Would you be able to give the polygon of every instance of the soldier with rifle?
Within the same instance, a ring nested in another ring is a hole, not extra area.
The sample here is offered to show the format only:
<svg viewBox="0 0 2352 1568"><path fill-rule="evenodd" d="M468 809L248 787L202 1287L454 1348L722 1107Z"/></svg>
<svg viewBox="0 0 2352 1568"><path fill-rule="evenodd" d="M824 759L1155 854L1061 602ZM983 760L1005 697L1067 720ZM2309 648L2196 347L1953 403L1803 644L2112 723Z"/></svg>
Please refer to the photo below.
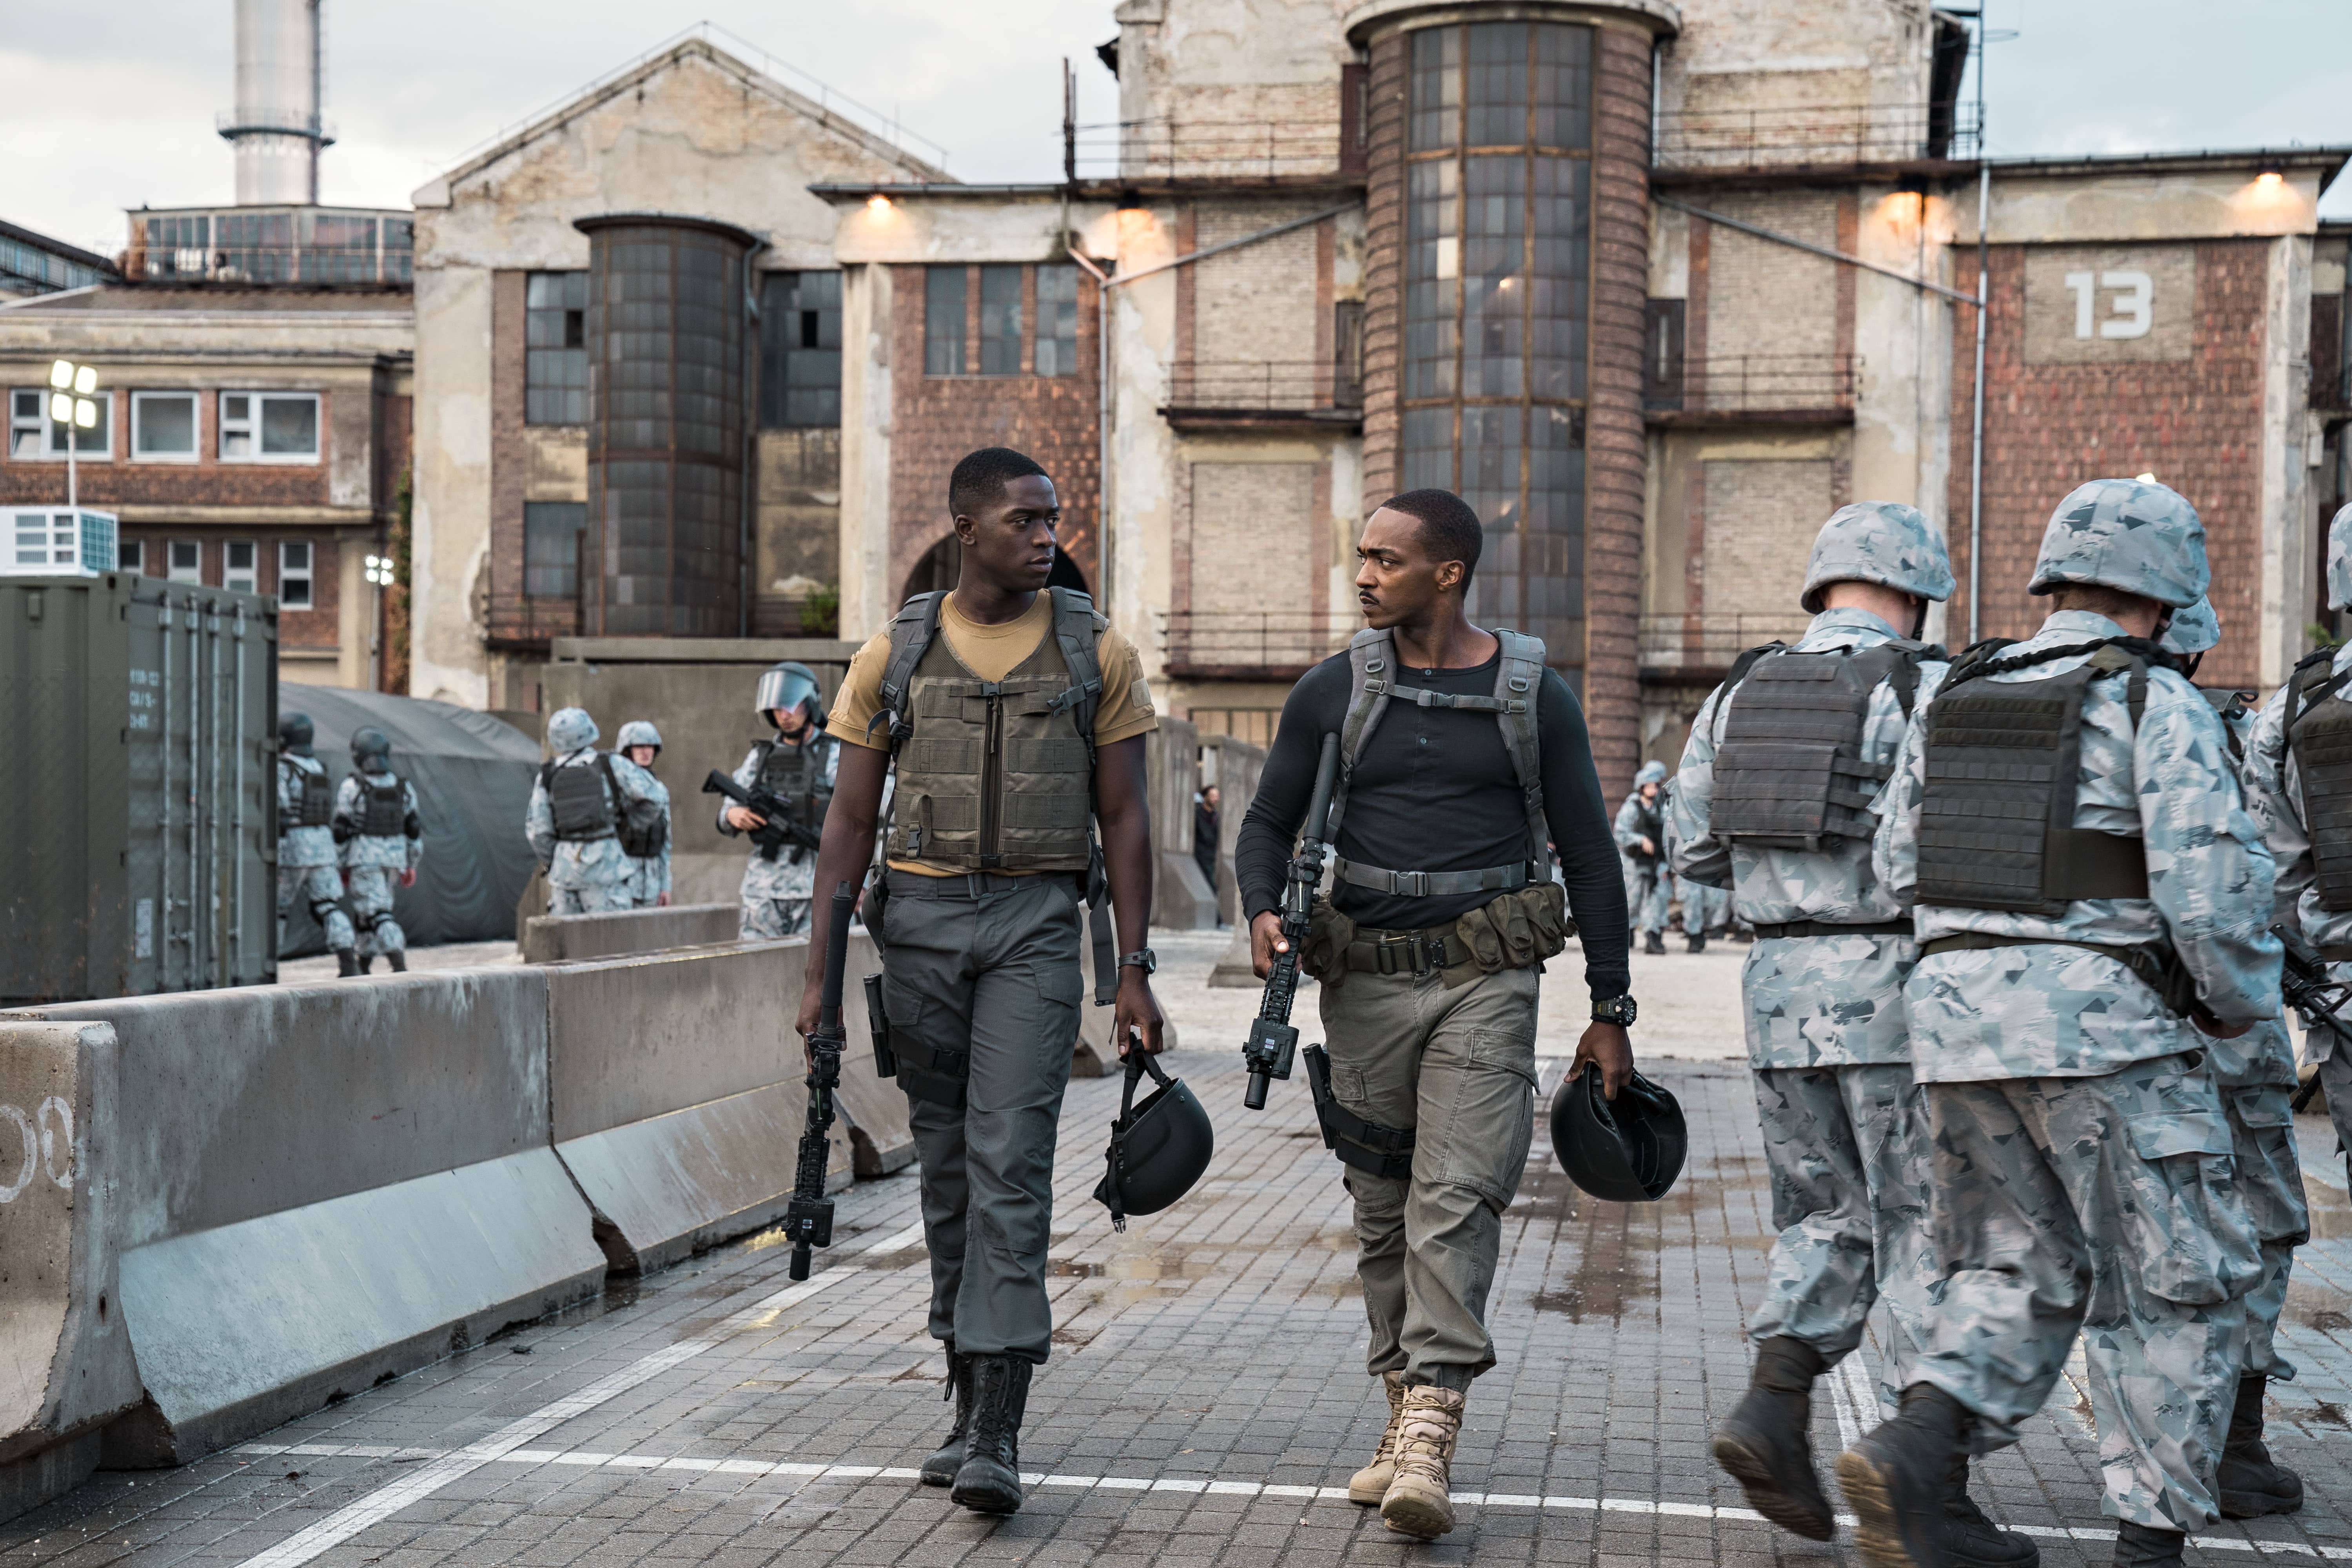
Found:
<svg viewBox="0 0 2352 1568"><path fill-rule="evenodd" d="M809 930L818 836L835 782L839 755L838 744L826 731L816 676L803 665L786 660L761 673L754 706L776 735L755 742L730 782L714 770L704 784L704 793L726 795L717 824L723 835L751 835L753 847L741 879L740 934L745 938L774 939L802 934Z"/></svg>
<svg viewBox="0 0 2352 1568"><path fill-rule="evenodd" d="M1538 968L1580 927L1593 1015L1571 1072L1596 1062L1612 1097L1633 1073L1624 888L1581 713L1538 638L1474 626L1465 601L1484 539L1478 516L1457 495L1428 489L1397 496L1372 513L1360 538L1357 589L1367 625L1344 652L1312 668L1291 692L1236 849L1237 881L1260 975L1295 956L1317 981L1328 1054L1307 1057L1319 1120L1354 1198L1359 1268L1371 1333L1367 1371L1385 1386L1390 1418L1370 1462L1352 1479L1349 1493L1400 1533L1432 1540L1453 1528L1450 1462L1472 1380L1496 1362L1485 1319L1499 1251L1502 1215L1518 1188L1533 1131ZM1331 844L1334 894L1314 909L1302 950L1294 938L1300 897L1319 873L1318 847L1293 871L1292 847L1302 827ZM1288 1041L1267 1026L1287 1001L1272 995L1251 1036L1251 1070L1273 1077ZM1307 825L1326 747L1334 757L1328 826ZM1548 841L1557 846L1567 882L1555 880Z"/></svg>
<svg viewBox="0 0 2352 1568"><path fill-rule="evenodd" d="M1078 592L1048 585L1061 510L1053 483L1035 461L1006 448L982 448L956 465L948 496L962 558L955 589L917 595L854 658L828 723L841 751L814 870L827 888L864 874L878 826L886 827L886 868L867 889L865 914L883 955L882 1005L920 1163L923 1216L932 1276L929 1330L947 1348L956 1424L921 1474L969 1510L1007 1514L1023 1503L1018 1440L1034 1370L1046 1362L1053 1324L1045 1281L1057 1128L1083 1003L1080 905L1095 910L1097 1003L1115 1005L1113 1037L1151 1053L1161 1049L1162 1019L1148 979L1157 961L1147 944L1154 866L1146 790L1145 735L1157 722L1137 654ZM800 1029L814 1034L831 938L812 941ZM883 823L884 783L895 765L895 797ZM1106 905L1116 905L1118 956L1114 960Z"/></svg>

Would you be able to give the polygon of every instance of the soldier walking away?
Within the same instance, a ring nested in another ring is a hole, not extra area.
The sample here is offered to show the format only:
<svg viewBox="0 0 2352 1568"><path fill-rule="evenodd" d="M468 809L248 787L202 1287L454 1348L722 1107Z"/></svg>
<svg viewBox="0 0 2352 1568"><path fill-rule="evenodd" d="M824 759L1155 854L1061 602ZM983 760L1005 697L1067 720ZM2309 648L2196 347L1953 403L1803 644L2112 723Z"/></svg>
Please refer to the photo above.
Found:
<svg viewBox="0 0 2352 1568"><path fill-rule="evenodd" d="M413 887L421 853L421 826L414 786L391 770L391 741L371 726L353 732L350 743L354 770L340 785L332 814L331 833L336 843L358 939L357 966L359 973L370 973L375 955L383 955L394 973L406 972L406 938L394 914L394 887Z"/></svg>
<svg viewBox="0 0 2352 1568"><path fill-rule="evenodd" d="M625 722L615 738L618 753L639 768L650 783L652 796L659 803L658 826L644 836L621 835L630 861L629 896L632 908L667 907L672 902L671 851L672 822L668 790L651 772L664 744L657 729L650 721Z"/></svg>
<svg viewBox="0 0 2352 1568"><path fill-rule="evenodd" d="M1921 958L1904 986L1916 1076L1926 1087L1932 1145L1931 1229L1943 1277L1898 1413L1842 1455L1838 1471L1866 1560L1882 1565L1949 1563L1941 1508L1955 1456L2016 1442L2019 1424L2041 1408L2083 1328L2118 1565L2178 1564L2188 1533L2217 1518L2216 1462L2240 1377L2245 1297L2263 1268L2238 1174L2215 1049L2279 1011L2280 945L2271 933L2273 864L2242 804L2221 720L2155 640L2210 579L2202 524L2186 499L2157 484L2110 479L2078 487L2051 518L2029 589L2054 605L2039 633L2021 643L1979 643L1954 661L1933 699L1917 708L1881 801L1874 864L1880 882L1915 902Z"/></svg>
<svg viewBox="0 0 2352 1568"><path fill-rule="evenodd" d="M756 741L732 776L746 790L758 786L792 805L791 823L812 839L821 831L836 783L839 744L826 731L816 676L805 665L787 660L763 671L755 694L755 709L776 733L775 739ZM759 813L722 798L718 828L729 836L757 834L741 881L740 933L743 938L779 939L809 932L817 855L803 844L793 842Z"/></svg>
<svg viewBox="0 0 2352 1568"><path fill-rule="evenodd" d="M1654 760L1643 763L1636 773L1634 788L1619 808L1613 824L1613 837L1622 858L1624 889L1633 926L1643 935L1643 953L1654 956L1665 952L1663 934L1668 923L1673 887L1664 848L1664 763Z"/></svg>
<svg viewBox="0 0 2352 1568"><path fill-rule="evenodd" d="M633 762L594 749L600 728L583 710L568 706L549 718L546 744L556 754L540 768L526 816L526 833L548 885L550 914L565 915L621 911L631 908L632 859L621 838L625 826L635 837L657 821L662 803L656 781Z"/></svg>
<svg viewBox="0 0 2352 1568"><path fill-rule="evenodd" d="M1765 1291L1747 1327L1756 1355L1749 1391L1717 1432L1713 1453L1767 1519L1811 1540L1832 1540L1834 1519L1810 1452L1810 1392L1818 1378L1860 1347L1874 1306L1880 1304L1880 1404L1890 1416L1916 1361L1929 1294L1939 1274L1927 1230L1930 1148L1923 1090L1914 1083L1902 986L1918 957L1911 919L1872 866L1873 804L1900 749L1912 713L1932 696L1947 668L1942 649L1917 641L1930 604L1946 601L1955 585L1942 538L1915 508L1867 501L1840 508L1814 541L1800 604L1814 619L1794 645L1771 644L1743 655L1699 710L1672 791L1669 829L1687 899L1701 884L1729 884L1734 905L1757 932L1741 977L1748 1052L1770 1173L1775 1238ZM1941 1479L1947 1561L2014 1568L2039 1561L2029 1538L1997 1531L1969 1498L1967 1452L1955 1451Z"/></svg>
<svg viewBox="0 0 2352 1568"><path fill-rule="evenodd" d="M314 725L307 714L288 711L280 718L278 776L278 841L277 868L278 947L285 949L285 919L297 899L305 900L337 958L339 976L359 974L353 926L340 902L343 892L332 826L336 787L313 752Z"/></svg>
<svg viewBox="0 0 2352 1568"><path fill-rule="evenodd" d="M1370 1463L1351 1479L1349 1494L1399 1533L1433 1540L1454 1526L1449 1468L1472 1381L1496 1361L1486 1321L1506 1210L1517 1194L1533 1134L1538 973L1580 927L1593 1016L1570 1071L1597 1063L1611 1098L1633 1072L1624 893L1583 718L1538 638L1472 625L1465 603L1483 542L1478 516L1454 494L1424 489L1390 500L1363 526L1356 585L1367 627L1294 687L1237 841L1237 884L1259 974L1284 951L1279 912L1287 860L1308 807L1324 738L1338 735L1340 772L1329 809L1335 890L1317 907L1300 963L1317 980L1328 1053L1328 1089L1308 1067L1324 1132L1347 1167L1370 1341L1366 1370L1384 1386L1391 1417ZM1566 883L1554 879L1547 842L1556 845Z"/></svg>
<svg viewBox="0 0 2352 1568"><path fill-rule="evenodd" d="M1018 1440L1033 1373L1047 1360L1053 1319L1045 1285L1056 1131L1082 1005L1079 903L1093 906L1097 1004L1116 975L1114 1038L1149 1053L1161 1049L1162 1018L1148 980L1156 961L1147 942L1154 864L1146 792L1145 736L1157 723L1136 652L1079 592L1048 585L1060 513L1053 483L1034 461L1007 448L982 448L958 463L948 488L962 565L953 591L917 595L854 658L829 721L843 748L814 875L825 889L866 875L892 767L897 784L886 826L886 867L867 888L865 918L883 951L885 1013L918 1150L932 1283L929 1331L945 1345L957 1412L948 1439L920 1472L968 1510L1007 1514L1022 1504ZM816 1025L828 932L813 931L799 1028L805 1037ZM1104 914L1105 883L1118 920L1117 962Z"/></svg>

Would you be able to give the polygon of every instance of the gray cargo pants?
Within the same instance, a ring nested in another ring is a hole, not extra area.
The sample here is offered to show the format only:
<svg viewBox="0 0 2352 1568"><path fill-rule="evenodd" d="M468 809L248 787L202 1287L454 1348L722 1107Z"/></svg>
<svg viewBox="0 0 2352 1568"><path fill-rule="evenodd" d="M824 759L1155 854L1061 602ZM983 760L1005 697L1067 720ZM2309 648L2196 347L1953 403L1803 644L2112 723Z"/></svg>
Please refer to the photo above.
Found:
<svg viewBox="0 0 2352 1568"><path fill-rule="evenodd" d="M1059 1115L1069 1076L1081 997L1079 896L1068 875L930 877L891 871L883 925L884 996L920 1167L923 1217L932 1272L929 1332L965 1353L1010 1353L1041 1365L1047 1358L1052 1322L1045 1279L1052 1212L1052 1176Z"/></svg>
<svg viewBox="0 0 2352 1568"><path fill-rule="evenodd" d="M1386 974L1355 971L1318 992L1336 1098L1346 1110L1383 1127L1417 1130L1411 1177L1388 1180L1349 1167L1344 1179L1355 1201L1360 1273L1370 1330L1368 1371L1402 1370L1408 1381L1463 1390L1496 1360L1483 1320L1499 1255L1501 1215L1515 1197L1533 1137L1538 973L1504 970L1449 990L1438 973Z"/></svg>

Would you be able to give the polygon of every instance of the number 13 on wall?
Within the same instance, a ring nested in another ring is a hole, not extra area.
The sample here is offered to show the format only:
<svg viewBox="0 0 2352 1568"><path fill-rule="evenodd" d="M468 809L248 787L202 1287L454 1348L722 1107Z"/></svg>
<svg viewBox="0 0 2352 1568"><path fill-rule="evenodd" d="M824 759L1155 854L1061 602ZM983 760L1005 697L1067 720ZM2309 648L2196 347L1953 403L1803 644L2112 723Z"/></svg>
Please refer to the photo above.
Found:
<svg viewBox="0 0 2352 1568"><path fill-rule="evenodd" d="M2066 273L2064 281L2075 296L2075 338L2134 339L2147 335L2152 326L2152 279L2145 270L2116 269L2095 273L2087 270ZM2095 298L2101 289L2111 291L2109 314L2094 328Z"/></svg>

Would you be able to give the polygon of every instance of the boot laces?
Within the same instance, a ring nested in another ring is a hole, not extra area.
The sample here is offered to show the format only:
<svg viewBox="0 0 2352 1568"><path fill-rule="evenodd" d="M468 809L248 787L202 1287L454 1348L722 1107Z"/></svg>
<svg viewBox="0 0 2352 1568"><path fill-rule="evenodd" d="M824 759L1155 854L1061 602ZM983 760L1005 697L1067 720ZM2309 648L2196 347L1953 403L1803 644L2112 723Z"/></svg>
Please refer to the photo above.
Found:
<svg viewBox="0 0 2352 1568"><path fill-rule="evenodd" d="M1396 1459L1398 1473L1415 1473L1444 1483L1446 1479L1458 1430L1462 1407L1458 1397L1449 1405L1433 1400L1414 1400L1410 1390L1399 1420Z"/></svg>

